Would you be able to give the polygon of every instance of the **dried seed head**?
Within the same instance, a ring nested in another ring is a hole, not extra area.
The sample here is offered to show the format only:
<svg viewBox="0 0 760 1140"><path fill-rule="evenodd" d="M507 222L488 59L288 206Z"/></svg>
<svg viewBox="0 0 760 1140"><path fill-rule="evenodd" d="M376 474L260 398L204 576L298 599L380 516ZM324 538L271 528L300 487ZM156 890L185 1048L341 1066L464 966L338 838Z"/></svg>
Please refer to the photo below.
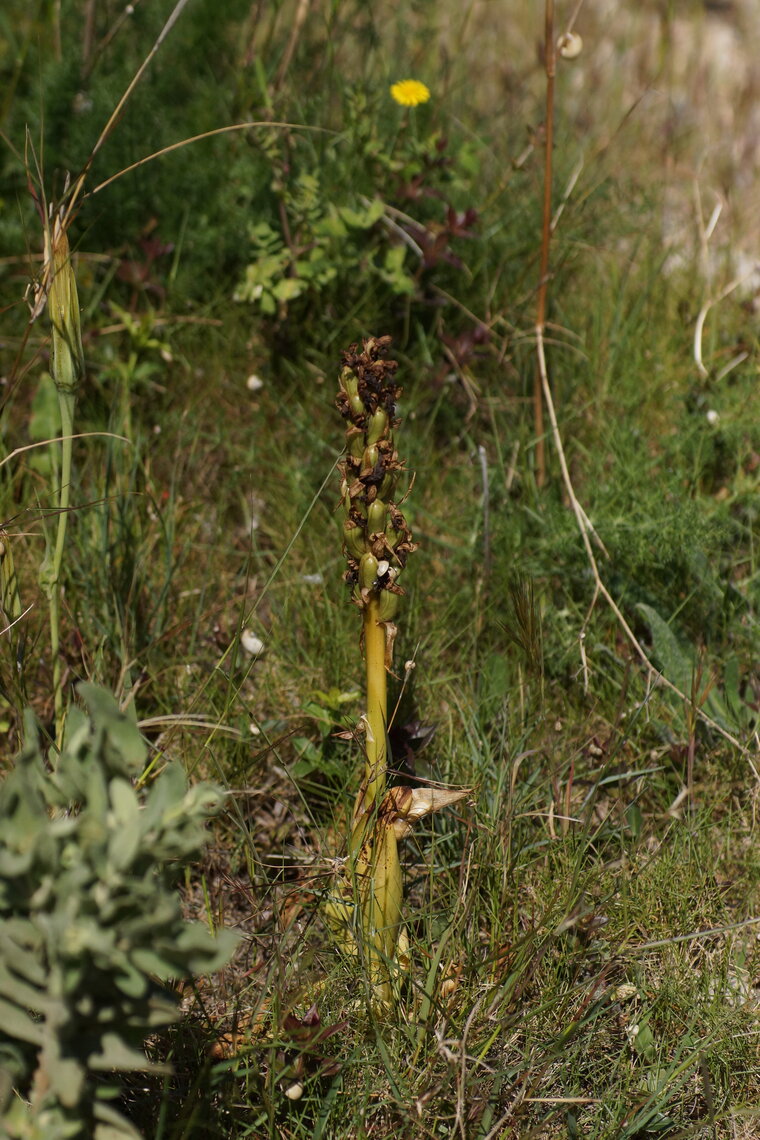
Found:
<svg viewBox="0 0 760 1140"><path fill-rule="evenodd" d="M399 595L404 592L395 580L415 546L402 512L393 500L398 478L404 468L394 444L393 432L399 421L395 417L396 404L402 390L396 383L397 362L385 359L390 337L366 339L360 351L355 344L344 355L335 405L346 420L346 451L339 466L341 475L341 504L346 517L343 532L348 569L345 577L352 587L354 600L363 607L373 596L380 601L386 593ZM382 602L382 620L391 621L398 603L396 598Z"/></svg>

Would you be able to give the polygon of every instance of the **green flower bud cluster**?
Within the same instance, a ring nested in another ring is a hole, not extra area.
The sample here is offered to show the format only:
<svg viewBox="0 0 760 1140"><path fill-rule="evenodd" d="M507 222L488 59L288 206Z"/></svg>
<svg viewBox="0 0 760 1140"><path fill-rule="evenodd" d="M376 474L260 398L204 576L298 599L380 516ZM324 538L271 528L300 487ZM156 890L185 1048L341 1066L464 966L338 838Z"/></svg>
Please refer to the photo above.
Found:
<svg viewBox="0 0 760 1140"><path fill-rule="evenodd" d="M336 406L347 421L345 456L339 466L341 474L341 505L344 513L343 538L348 567L345 578L352 588L354 601L364 608L372 596L377 598L380 620L392 622L402 590L397 579L415 545L403 514L393 499L399 475L404 469L394 445L393 432L399 422L394 413L401 390L394 380L398 362L384 359L391 337L365 339L361 353L354 344L343 356Z"/></svg>

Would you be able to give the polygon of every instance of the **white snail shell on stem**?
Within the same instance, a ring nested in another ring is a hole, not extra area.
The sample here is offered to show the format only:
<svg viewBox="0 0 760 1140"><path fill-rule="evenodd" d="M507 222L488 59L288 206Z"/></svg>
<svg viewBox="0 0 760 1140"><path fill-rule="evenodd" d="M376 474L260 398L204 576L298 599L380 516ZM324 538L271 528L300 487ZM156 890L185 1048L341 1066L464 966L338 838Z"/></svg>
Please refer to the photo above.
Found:
<svg viewBox="0 0 760 1140"><path fill-rule="evenodd" d="M570 60L575 60L581 54L583 47L583 41L579 34L572 32L568 32L560 36L557 42L557 49L559 54L563 59Z"/></svg>

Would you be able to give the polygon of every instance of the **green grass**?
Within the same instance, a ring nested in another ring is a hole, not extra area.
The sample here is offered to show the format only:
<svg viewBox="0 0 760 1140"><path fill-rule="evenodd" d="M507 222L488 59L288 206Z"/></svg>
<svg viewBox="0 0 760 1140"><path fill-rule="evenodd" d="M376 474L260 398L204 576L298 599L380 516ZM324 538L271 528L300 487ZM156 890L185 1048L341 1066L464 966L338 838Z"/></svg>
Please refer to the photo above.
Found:
<svg viewBox="0 0 760 1140"><path fill-rule="evenodd" d="M601 597L590 614L594 582L549 440L549 486L536 490L531 408L542 164L540 145L514 166L543 113L541 73L511 55L498 71L476 9L455 53L446 8L330 4L310 9L291 62L274 91L296 6L280 3L255 27L241 4L217 27L207 5L183 13L161 65L100 158L94 181L177 138L237 120L271 117L327 131L236 135L162 158L89 201L74 225L88 373L78 410L78 430L127 436L76 440L61 627L68 700L76 679L96 680L133 704L155 751L229 787L229 809L184 891L187 912L244 934L234 965L186 993L184 1022L149 1045L152 1055L173 1060L174 1076L129 1079L124 1105L144 1134L165 1140L208 1137L652 1138L756 1136L759 1113L757 777L753 734L758 705L756 332L749 306L735 293L710 311L702 345L709 378L698 376L690 343L700 306L732 277L729 266L708 283L691 236L680 245L682 269L664 272L662 166L636 114L626 118L628 77L588 61L600 97L584 102L565 71L558 82L557 194L561 193L586 138L586 162L554 234L549 295L548 362L573 486L610 556L598 558L601 577L657 668L700 669L738 750L649 674ZM362 763L358 744L334 737L362 714L360 695L336 706L324 694L362 692L359 622L342 582L335 473L343 426L334 407L339 351L364 335L393 332L404 390L398 444L416 481L405 509L421 549L406 571L390 707L401 694L397 724L435 729L421 751L398 740L395 759L424 777L473 787L471 802L420 826L402 848L411 961L401 1003L384 1021L371 1011L365 978L331 946L320 915ZM251 257L247 233L252 220L281 228L283 164L319 178L315 211L355 205L350 179L440 233L447 204L481 215L468 235L449 237L446 257L420 274L410 252L411 294L377 272L394 241L381 226L328 248L338 276L315 284L273 316L231 300ZM62 30L68 65L55 64L52 14L1 16L0 28L23 62L0 61L17 82L2 121L17 151L45 108L45 179L78 165L160 27L138 27L126 59L105 51L86 86L101 114L92 127L68 111L85 5L73 5ZM49 726L53 710L46 616L37 585L44 519L56 496L43 451L30 451L0 467L0 508L18 571L26 645L21 671L0 644L0 710L7 768L17 747L25 703ZM4 452L55 432L44 385L45 329L34 324L24 349L23 283L33 272L23 250L40 245L17 158L4 154L0 228L18 261L1 266L7 360L0 432ZM385 92L403 71L430 84L434 98L416 121L420 139L445 134L448 168L422 166ZM543 637L540 661L530 660L509 636L518 575L531 579ZM165 87L193 88L183 55L210 30L223 47L186 113ZM133 283L154 216L160 240L175 246ZM541 32L528 10L516 17L515 42L531 43ZM256 662L237 643L245 625L266 643ZM402 196L415 169L431 195ZM676 651L645 615L653 610L672 631ZM401 145L406 166L395 180L386 163ZM684 793L689 753L694 759L693 808ZM718 373L741 350L748 355L721 380ZM320 1024L297 1026L316 1002Z"/></svg>

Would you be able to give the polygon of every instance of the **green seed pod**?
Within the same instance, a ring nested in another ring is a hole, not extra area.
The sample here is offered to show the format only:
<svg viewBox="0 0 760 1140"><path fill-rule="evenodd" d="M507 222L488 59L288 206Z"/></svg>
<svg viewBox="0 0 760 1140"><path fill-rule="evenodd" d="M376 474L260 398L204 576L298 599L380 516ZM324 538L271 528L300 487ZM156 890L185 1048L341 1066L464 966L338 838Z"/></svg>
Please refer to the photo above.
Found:
<svg viewBox="0 0 760 1140"><path fill-rule="evenodd" d="M377 577L378 560L370 553L365 552L361 558L359 566L359 584L361 589L372 589Z"/></svg>
<svg viewBox="0 0 760 1140"><path fill-rule="evenodd" d="M367 532L369 535L385 532L387 514L387 506L382 500L377 499L369 506L367 514Z"/></svg>
<svg viewBox="0 0 760 1140"><path fill-rule="evenodd" d="M353 557L360 560L366 551L366 539L364 529L349 519L344 523L343 532L344 541L347 552Z"/></svg>
<svg viewBox="0 0 760 1140"><path fill-rule="evenodd" d="M362 398L358 394L354 395L349 395L349 405L351 409L352 416L356 418L364 416L366 410Z"/></svg>
<svg viewBox="0 0 760 1140"><path fill-rule="evenodd" d="M385 530L385 535L389 545L394 551L403 537L403 533L395 528L390 522Z"/></svg>
<svg viewBox="0 0 760 1140"><path fill-rule="evenodd" d="M397 614L399 598L397 594L384 590L380 592L378 603L378 612L380 621L392 621Z"/></svg>
<svg viewBox="0 0 760 1140"><path fill-rule="evenodd" d="M352 369L344 367L341 373L340 379L340 383L349 398L358 395L358 379Z"/></svg>
<svg viewBox="0 0 760 1140"><path fill-rule="evenodd" d="M374 471L379 459L379 452L377 446L372 445L365 448L362 457L362 474Z"/></svg>
<svg viewBox="0 0 760 1140"><path fill-rule="evenodd" d="M388 426L388 415L384 409L378 408L368 419L366 435L366 440L369 445L376 444L382 437L385 433Z"/></svg>
<svg viewBox="0 0 760 1140"><path fill-rule="evenodd" d="M397 473L392 471L386 473L378 488L378 497L385 500L390 498L394 490L397 479Z"/></svg>

